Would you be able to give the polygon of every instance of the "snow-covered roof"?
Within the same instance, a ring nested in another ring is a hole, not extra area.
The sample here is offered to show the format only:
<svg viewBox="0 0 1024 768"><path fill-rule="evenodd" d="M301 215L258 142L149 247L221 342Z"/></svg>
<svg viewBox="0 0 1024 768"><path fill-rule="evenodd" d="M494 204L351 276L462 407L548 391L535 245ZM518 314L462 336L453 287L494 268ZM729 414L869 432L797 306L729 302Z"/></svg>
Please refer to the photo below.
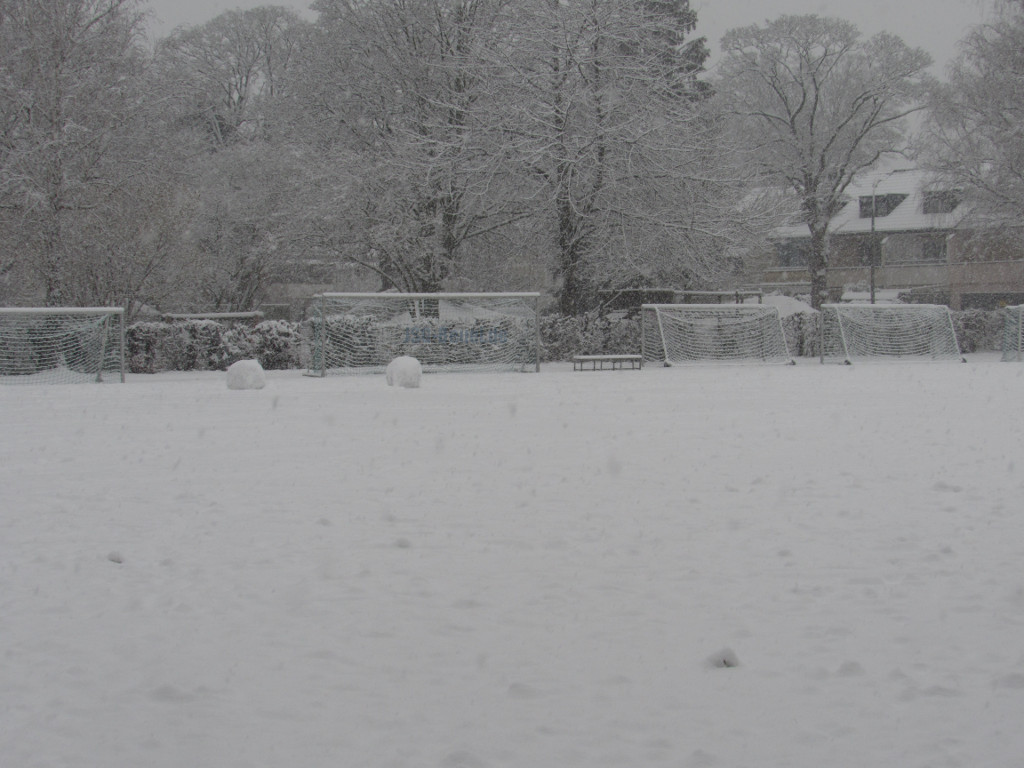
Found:
<svg viewBox="0 0 1024 768"><path fill-rule="evenodd" d="M934 175L918 168L897 168L863 173L850 184L845 193L848 202L831 221L829 229L833 235L870 233L872 229L871 216L861 217L861 198L877 197L874 231L884 233L952 230L964 217L964 205L957 205L950 213L924 213L925 194L936 192L954 192L949 185L940 183ZM809 237L807 225L801 223L778 228L775 233L777 237L790 238ZM880 199L890 195L905 195L904 199L886 215L880 215L885 211Z"/></svg>

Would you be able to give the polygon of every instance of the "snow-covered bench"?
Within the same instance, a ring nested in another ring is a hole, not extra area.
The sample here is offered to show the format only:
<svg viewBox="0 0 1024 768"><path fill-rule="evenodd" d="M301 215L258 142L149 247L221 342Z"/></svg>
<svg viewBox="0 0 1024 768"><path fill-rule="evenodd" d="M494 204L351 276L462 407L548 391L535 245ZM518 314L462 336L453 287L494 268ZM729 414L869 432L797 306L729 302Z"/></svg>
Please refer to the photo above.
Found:
<svg viewBox="0 0 1024 768"><path fill-rule="evenodd" d="M624 369L642 369L642 355L632 354L606 354L604 355L575 355L572 359L575 370L604 370L607 366L609 370Z"/></svg>

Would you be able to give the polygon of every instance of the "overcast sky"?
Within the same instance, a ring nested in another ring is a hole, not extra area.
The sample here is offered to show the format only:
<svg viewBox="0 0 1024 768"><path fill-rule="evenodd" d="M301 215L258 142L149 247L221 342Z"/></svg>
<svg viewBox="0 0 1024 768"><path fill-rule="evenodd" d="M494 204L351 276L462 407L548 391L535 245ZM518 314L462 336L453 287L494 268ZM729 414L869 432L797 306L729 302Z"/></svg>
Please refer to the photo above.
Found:
<svg viewBox="0 0 1024 768"><path fill-rule="evenodd" d="M822 16L846 18L856 24L866 36L885 30L901 36L908 44L924 48L936 59L934 74L941 75L946 64L956 52L956 45L968 28L988 18L992 0L691 0L691 6L698 11L698 33L707 37L714 56L718 54L718 43L723 33L732 27L760 23L785 13L796 14L815 13ZM315 16L307 10L311 0L167 0L149 0L149 7L154 15L152 30L156 36L163 36L176 26L202 24L229 9L276 5L292 7L312 20Z"/></svg>

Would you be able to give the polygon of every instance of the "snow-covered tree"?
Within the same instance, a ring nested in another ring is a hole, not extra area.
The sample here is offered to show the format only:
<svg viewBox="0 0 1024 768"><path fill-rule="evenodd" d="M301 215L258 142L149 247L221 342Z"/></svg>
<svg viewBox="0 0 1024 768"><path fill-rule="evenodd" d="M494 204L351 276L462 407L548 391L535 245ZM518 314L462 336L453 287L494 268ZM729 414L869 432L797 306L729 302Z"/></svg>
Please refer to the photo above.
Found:
<svg viewBox="0 0 1024 768"><path fill-rule="evenodd" d="M687 261L686 236L699 232L711 203L723 207L713 188L722 177L712 167L718 157L696 80L707 49L680 44L696 22L687 2L654 4L635 0L556 2L537 0L526 5L523 22L495 67L504 77L506 141L504 151L517 162L527 184L535 220L548 231L560 310L571 315L592 305L594 288L644 278L670 252L681 272Z"/></svg>
<svg viewBox="0 0 1024 768"><path fill-rule="evenodd" d="M326 169L315 176L336 191L329 206L319 206L321 239L348 261L376 275L382 287L423 292L447 288L480 288L480 283L469 282L465 263L486 264L477 277L513 258L529 259L522 238L514 243L508 230L524 217L519 181L504 150L504 111L497 91L493 52L506 46L519 18L519 9L509 0L395 0L371 4L320 0L321 36L313 53L319 72L303 84L309 95L303 108L339 177L331 185Z"/></svg>
<svg viewBox="0 0 1024 768"><path fill-rule="evenodd" d="M266 129L266 102L279 94L280 86L309 31L309 25L292 10L278 6L265 6L252 9L227 11L203 25L178 29L159 43L156 60L167 83L172 85L183 125L200 127L210 142L217 147L252 138Z"/></svg>
<svg viewBox="0 0 1024 768"><path fill-rule="evenodd" d="M131 303L143 294L164 255L162 201L167 200L167 154L144 87L148 60L142 47L141 16L137 0L6 0L0 4L0 251L8 255L0 270L17 277L18 290L8 291L10 299L60 304Z"/></svg>
<svg viewBox="0 0 1024 768"><path fill-rule="evenodd" d="M299 172L291 155L272 143L249 142L221 150L206 157L194 180L192 215L180 238L180 246L188 262L188 280L183 281L178 299L186 308L196 311L247 311L256 309L265 298L269 282L283 277L287 264L302 252L289 238L291 210L289 200L299 182Z"/></svg>
<svg viewBox="0 0 1024 768"><path fill-rule="evenodd" d="M903 119L922 107L929 78L925 71L932 61L925 51L908 47L900 38L885 32L864 40L855 26L847 21L809 16L783 16L764 25L731 29L723 38L720 92L729 101L739 129L766 180L789 187L798 197L811 238L809 262L813 306L819 307L825 297L829 222L846 203L844 192L855 174L904 147Z"/></svg>
<svg viewBox="0 0 1024 768"><path fill-rule="evenodd" d="M295 192L302 170L293 149L292 120L284 103L292 69L311 33L311 26L287 7L267 6L226 12L200 26L178 29L156 46L153 97L172 130L179 161L175 178L177 193L189 214L178 229L174 251L186 267L181 271L173 300L176 308L200 311L240 311L253 309L263 300L270 281L281 278L281 267L296 251L289 237Z"/></svg>
<svg viewBox="0 0 1024 768"><path fill-rule="evenodd" d="M935 89L921 144L924 161L962 191L976 217L990 224L1019 228L1024 220L1024 0L1007 0L998 5L998 13L992 22L974 27L961 42L961 53L950 68L949 81Z"/></svg>
<svg viewBox="0 0 1024 768"><path fill-rule="evenodd" d="M712 277L728 259L746 220L736 210L748 181L721 145L722 124L697 77L706 52L702 39L692 37L695 18L686 0L553 1L549 0L392 0L369 4L321 0L319 30L292 95L301 95L291 113L322 202L303 207L313 244L380 275L382 285L412 290L533 287L553 277L562 310L573 314L591 304L595 287L667 279L676 284Z"/></svg>
<svg viewBox="0 0 1024 768"><path fill-rule="evenodd" d="M318 182L333 190L309 211L320 219L312 222L316 245L377 275L382 286L419 291L439 290L458 280L460 260L474 244L513 221L517 214L508 206L508 188L501 180L503 159L494 142L500 127L500 114L489 91L483 53L496 45L513 4L504 0L390 0L369 4L322 0L315 6L321 15L316 43L305 59L296 112L307 152L334 165L314 171Z"/></svg>

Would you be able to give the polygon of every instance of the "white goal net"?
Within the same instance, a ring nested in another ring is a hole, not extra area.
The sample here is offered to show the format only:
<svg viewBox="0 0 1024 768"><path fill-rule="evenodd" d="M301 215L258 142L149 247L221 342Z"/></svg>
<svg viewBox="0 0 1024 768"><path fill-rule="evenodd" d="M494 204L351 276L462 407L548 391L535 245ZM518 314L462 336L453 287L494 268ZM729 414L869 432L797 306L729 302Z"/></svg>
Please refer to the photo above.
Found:
<svg viewBox="0 0 1024 768"><path fill-rule="evenodd" d="M643 357L645 362L661 362L667 366L691 363L792 363L777 306L759 304L646 304L641 308L641 326Z"/></svg>
<svg viewBox="0 0 1024 768"><path fill-rule="evenodd" d="M71 383L91 381L103 381L105 373L124 382L124 312L122 308L97 307L93 308L0 308L0 383L8 384L35 383Z"/></svg>
<svg viewBox="0 0 1024 768"><path fill-rule="evenodd" d="M1004 328L1002 342L1002 361L1024 361L1024 305L1004 307Z"/></svg>
<svg viewBox="0 0 1024 768"><path fill-rule="evenodd" d="M942 305L917 304L824 304L821 311L821 362L840 362L847 363L891 360L926 361L962 361L962 357L949 309Z"/></svg>
<svg viewBox="0 0 1024 768"><path fill-rule="evenodd" d="M383 372L390 361L407 354L419 360L425 371L539 371L540 341L538 319L540 293L326 293L315 297L310 309L312 355L309 374L322 376L328 373Z"/></svg>

